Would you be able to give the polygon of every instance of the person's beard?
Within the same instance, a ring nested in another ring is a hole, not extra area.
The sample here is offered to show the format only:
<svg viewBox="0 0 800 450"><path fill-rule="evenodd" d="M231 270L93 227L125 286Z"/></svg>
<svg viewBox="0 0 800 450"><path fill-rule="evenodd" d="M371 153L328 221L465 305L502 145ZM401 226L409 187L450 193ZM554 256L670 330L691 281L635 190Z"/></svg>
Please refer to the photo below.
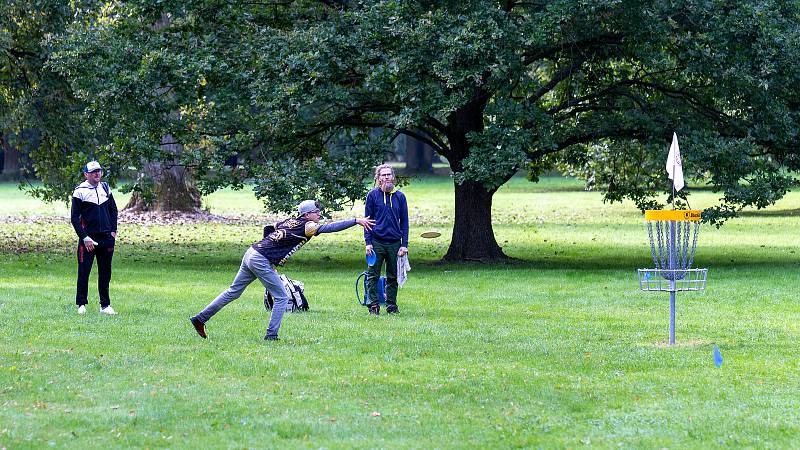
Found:
<svg viewBox="0 0 800 450"><path fill-rule="evenodd" d="M393 182L389 181L387 181L381 185L381 190L386 193L388 193L392 191L394 187L394 186Z"/></svg>

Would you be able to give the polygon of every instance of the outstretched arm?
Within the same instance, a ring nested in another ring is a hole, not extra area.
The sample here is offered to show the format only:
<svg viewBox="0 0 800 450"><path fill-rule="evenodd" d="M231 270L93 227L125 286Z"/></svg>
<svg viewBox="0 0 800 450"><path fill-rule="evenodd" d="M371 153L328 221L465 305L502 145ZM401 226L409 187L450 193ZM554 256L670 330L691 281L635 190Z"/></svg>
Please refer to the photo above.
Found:
<svg viewBox="0 0 800 450"><path fill-rule="evenodd" d="M338 232L351 227L357 224L361 226L366 230L370 230L375 221L367 217L362 218L348 219L334 222L322 225L318 228L316 234L329 233Z"/></svg>

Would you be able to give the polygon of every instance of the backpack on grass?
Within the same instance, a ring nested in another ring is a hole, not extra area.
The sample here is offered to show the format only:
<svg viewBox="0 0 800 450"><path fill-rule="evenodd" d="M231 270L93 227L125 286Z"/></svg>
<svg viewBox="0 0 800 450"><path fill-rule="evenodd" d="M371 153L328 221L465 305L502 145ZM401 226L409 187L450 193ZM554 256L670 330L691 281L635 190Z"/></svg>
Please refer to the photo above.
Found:
<svg viewBox="0 0 800 450"><path fill-rule="evenodd" d="M288 297L286 305L285 312L307 311L309 307L307 300L304 294L304 284L301 282L296 280L292 280L282 274L279 276ZM265 290L264 303L266 310L271 311L274 305L274 299L269 290Z"/></svg>

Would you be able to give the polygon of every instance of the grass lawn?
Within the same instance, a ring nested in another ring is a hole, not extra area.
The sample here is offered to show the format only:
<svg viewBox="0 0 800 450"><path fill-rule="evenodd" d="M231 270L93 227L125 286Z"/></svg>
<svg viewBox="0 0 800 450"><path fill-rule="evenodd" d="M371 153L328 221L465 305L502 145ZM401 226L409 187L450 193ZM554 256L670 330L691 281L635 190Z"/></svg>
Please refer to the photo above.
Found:
<svg viewBox="0 0 800 450"><path fill-rule="evenodd" d="M290 260L284 273L305 283L312 311L285 316L279 342L262 341L268 318L262 304L263 289L256 284L207 323L208 340L199 339L187 320L230 284L246 246L260 237L260 226L211 224L160 226L121 225L111 295L119 316L99 317L93 273L88 314L78 317L74 303L75 241L64 204L46 205L26 197L11 184L0 184L0 439L0 448L68 447L73 448L563 448L796 448L800 434L800 304L796 298L800 281L800 192L792 193L767 212L751 212L719 229L708 226L701 229L695 266L710 268L707 291L678 294L677 346L667 348L668 294L639 292L635 269L652 266L642 215L629 204L609 205L573 180L549 178L536 185L515 178L494 197L495 236L515 262L507 265L438 264L450 240L453 192L448 178L416 179L406 188L412 220L411 274L399 297L401 315L371 317L355 301L354 279L365 269L360 228L315 238ZM213 213L229 216L263 214L263 208L250 192L219 191L204 200ZM718 194L698 190L690 200L696 209L712 204ZM712 360L712 345L718 345L725 361L718 370ZM423 240L418 234L429 229L444 233L439 239Z"/></svg>

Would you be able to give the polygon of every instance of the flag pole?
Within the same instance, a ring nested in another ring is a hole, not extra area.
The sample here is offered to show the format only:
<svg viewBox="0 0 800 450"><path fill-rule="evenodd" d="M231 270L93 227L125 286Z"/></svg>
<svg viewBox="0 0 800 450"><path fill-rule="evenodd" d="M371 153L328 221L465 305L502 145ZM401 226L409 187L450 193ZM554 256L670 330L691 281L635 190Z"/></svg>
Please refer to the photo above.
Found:
<svg viewBox="0 0 800 450"><path fill-rule="evenodd" d="M675 132L673 132L673 136L668 155L666 165L666 169L669 175L669 179L672 181L672 189L671 204L673 210L675 210L675 199L676 191L678 191L684 186L682 168L680 161L680 152L677 140L677 136ZM676 186L679 182L680 186Z"/></svg>
<svg viewBox="0 0 800 450"><path fill-rule="evenodd" d="M671 201L672 199L672 209L675 210L674 202L675 196L675 189L674 182L670 184L672 184L672 196ZM673 166L674 168L674 163Z"/></svg>
<svg viewBox="0 0 800 450"><path fill-rule="evenodd" d="M672 209L674 212L675 208L675 180L669 180L672 181ZM675 171L675 155L672 155L672 172L674 175Z"/></svg>

